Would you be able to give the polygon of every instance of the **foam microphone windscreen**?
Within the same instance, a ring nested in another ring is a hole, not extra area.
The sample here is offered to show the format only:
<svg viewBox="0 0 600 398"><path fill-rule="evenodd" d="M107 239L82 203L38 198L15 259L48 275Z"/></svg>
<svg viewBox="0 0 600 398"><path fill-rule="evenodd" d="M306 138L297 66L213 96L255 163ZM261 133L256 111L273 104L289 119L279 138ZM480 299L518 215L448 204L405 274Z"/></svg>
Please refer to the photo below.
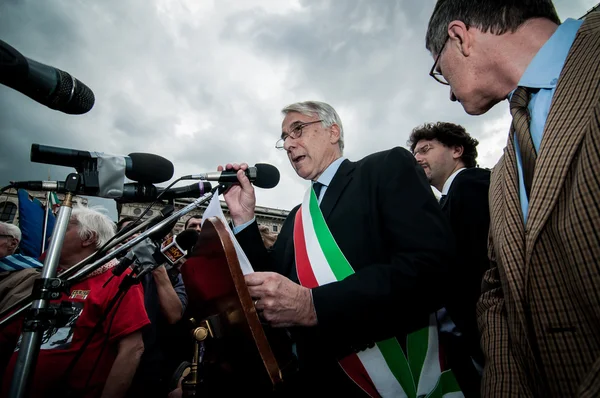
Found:
<svg viewBox="0 0 600 398"><path fill-rule="evenodd" d="M179 233L176 237L176 241L179 246L185 251L189 251L197 242L199 235L197 231L193 229L187 229Z"/></svg>
<svg viewBox="0 0 600 398"><path fill-rule="evenodd" d="M260 163L255 164L256 170L256 178L253 183L257 187L268 189L273 188L277 186L280 180L280 175L279 171L275 166L268 164Z"/></svg>
<svg viewBox="0 0 600 398"><path fill-rule="evenodd" d="M128 155L131 159L131 168L127 168L126 175L129 179L139 182L155 184L167 181L173 177L174 171L174 166L169 160L157 155L145 153L131 153Z"/></svg>

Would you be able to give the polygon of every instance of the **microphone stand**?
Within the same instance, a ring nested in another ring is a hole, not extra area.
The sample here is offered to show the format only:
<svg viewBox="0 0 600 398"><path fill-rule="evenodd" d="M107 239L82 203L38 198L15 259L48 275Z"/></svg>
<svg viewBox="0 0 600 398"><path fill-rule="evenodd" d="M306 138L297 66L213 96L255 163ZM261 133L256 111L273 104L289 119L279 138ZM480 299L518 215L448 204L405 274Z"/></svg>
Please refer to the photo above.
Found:
<svg viewBox="0 0 600 398"><path fill-rule="evenodd" d="M0 313L0 328L15 319L30 307L33 299L33 295L25 297L13 304ZM104 253L117 246L131 236L153 223L158 219L164 217L164 215L159 215L148 219L141 223L133 229L107 245L102 251ZM80 270L84 267L101 252L96 252L72 267L62 272L58 276L58 278L64 279ZM19 309L15 311L18 307Z"/></svg>
<svg viewBox="0 0 600 398"><path fill-rule="evenodd" d="M60 297L61 279L55 278L66 231L69 223L72 210L72 199L79 186L80 176L76 173L68 174L65 184L66 194L62 205L59 210L58 216L40 279L35 282L32 295L34 300L31 305L31 310L24 320L22 338L14 370L12 381L9 392L10 398L20 398L26 396L29 384L32 379L34 371L33 367L37 361L43 334L50 326L49 319L54 315L48 307L49 300Z"/></svg>
<svg viewBox="0 0 600 398"><path fill-rule="evenodd" d="M64 286L65 281L55 277L64 238L72 210L72 199L79 183L79 174L73 173L68 176L64 186L67 192L59 213L42 273L42 278L35 283L32 296L34 300L30 312L25 319L21 343L13 375L9 394L9 398L23 398L26 394L27 388L33 376L32 367L37 361L41 343L40 331L45 331L50 324L42 318L51 318L55 314L47 315L48 300L60 297L60 289ZM80 270L66 279L69 284L77 283L104 264L115 258L121 253L127 251L140 242L157 231L163 226L193 210L212 198L220 186L216 186L209 192L139 235L135 238L91 264L85 266Z"/></svg>

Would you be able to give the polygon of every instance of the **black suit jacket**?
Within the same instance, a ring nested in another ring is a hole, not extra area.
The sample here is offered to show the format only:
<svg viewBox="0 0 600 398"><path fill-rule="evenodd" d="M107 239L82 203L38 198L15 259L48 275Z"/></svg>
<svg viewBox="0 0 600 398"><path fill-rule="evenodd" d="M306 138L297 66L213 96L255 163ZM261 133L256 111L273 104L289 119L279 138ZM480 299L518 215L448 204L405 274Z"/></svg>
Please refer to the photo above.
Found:
<svg viewBox="0 0 600 398"><path fill-rule="evenodd" d="M470 168L460 172L452 183L442 206L442 210L449 220L454 234L457 247L456 264L450 277L452 290L448 297L446 307L452 319L462 333L462 339L452 338L448 359L460 384L467 397L479 395L479 376L475 373L469 355L482 365L484 361L476 319L476 303L481 294L482 277L489 267L487 248L489 228L489 210L488 195L490 180L490 171L482 168ZM474 386L471 395L468 385Z"/></svg>
<svg viewBox="0 0 600 398"><path fill-rule="evenodd" d="M343 280L312 289L313 300L319 325L311 328L292 328L291 333L296 343L301 372L308 376L303 383L304 388L323 380L338 394L353 396L362 394L345 375L337 363L337 359L371 346L376 342L397 335L401 344L405 344L405 334L426 325L428 315L441 307L443 294L442 288L449 271L450 259L455 250L450 228L433 195L422 169L407 150L399 147L373 154L357 162L344 160L325 193L320 206L330 231L356 273ZM272 249L268 251L264 248L256 222L236 235L256 271L275 271L297 282L293 242L293 226L298 206L288 216Z"/></svg>

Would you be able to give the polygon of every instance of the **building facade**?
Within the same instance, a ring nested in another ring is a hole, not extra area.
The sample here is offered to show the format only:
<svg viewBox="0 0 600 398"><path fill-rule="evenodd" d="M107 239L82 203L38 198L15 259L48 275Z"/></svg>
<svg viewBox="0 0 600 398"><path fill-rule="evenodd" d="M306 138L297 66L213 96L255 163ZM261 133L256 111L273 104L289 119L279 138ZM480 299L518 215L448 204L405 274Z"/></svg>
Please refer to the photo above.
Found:
<svg viewBox="0 0 600 398"><path fill-rule="evenodd" d="M19 216L18 207L18 201L17 190L11 188L0 195L0 221L12 223L18 225ZM31 201L34 198L40 201L45 207L47 204L47 196L48 192L38 191L28 191ZM73 202L79 205L87 207L88 203L88 199L78 196L74 196ZM61 203L64 199L64 194L56 194Z"/></svg>
<svg viewBox="0 0 600 398"><path fill-rule="evenodd" d="M275 234L279 233L285 219L290 212L287 210L278 209L260 206L256 206L255 213L258 224L268 226L270 231ZM119 220L125 217L139 217L149 204L147 203L125 203L117 205L118 216ZM208 204L209 203L205 203L180 218L174 228L173 233L177 234L183 230L186 221L191 217L195 215L202 216ZM193 202L193 199L176 199L173 204L176 212ZM159 214L165 205L160 204L154 206L145 214L144 219ZM230 222L229 211L225 202L221 200L220 204L226 219Z"/></svg>

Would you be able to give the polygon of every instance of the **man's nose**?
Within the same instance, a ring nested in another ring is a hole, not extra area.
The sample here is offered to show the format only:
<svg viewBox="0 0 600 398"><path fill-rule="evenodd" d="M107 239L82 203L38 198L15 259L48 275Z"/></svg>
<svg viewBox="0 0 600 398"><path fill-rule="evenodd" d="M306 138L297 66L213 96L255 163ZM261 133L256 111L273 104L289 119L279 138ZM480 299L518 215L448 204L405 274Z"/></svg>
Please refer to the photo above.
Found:
<svg viewBox="0 0 600 398"><path fill-rule="evenodd" d="M284 150L288 151L291 149L296 147L296 140L289 137L284 141Z"/></svg>
<svg viewBox="0 0 600 398"><path fill-rule="evenodd" d="M453 92L452 88L450 88L450 100L454 102L458 100L457 99Z"/></svg>

